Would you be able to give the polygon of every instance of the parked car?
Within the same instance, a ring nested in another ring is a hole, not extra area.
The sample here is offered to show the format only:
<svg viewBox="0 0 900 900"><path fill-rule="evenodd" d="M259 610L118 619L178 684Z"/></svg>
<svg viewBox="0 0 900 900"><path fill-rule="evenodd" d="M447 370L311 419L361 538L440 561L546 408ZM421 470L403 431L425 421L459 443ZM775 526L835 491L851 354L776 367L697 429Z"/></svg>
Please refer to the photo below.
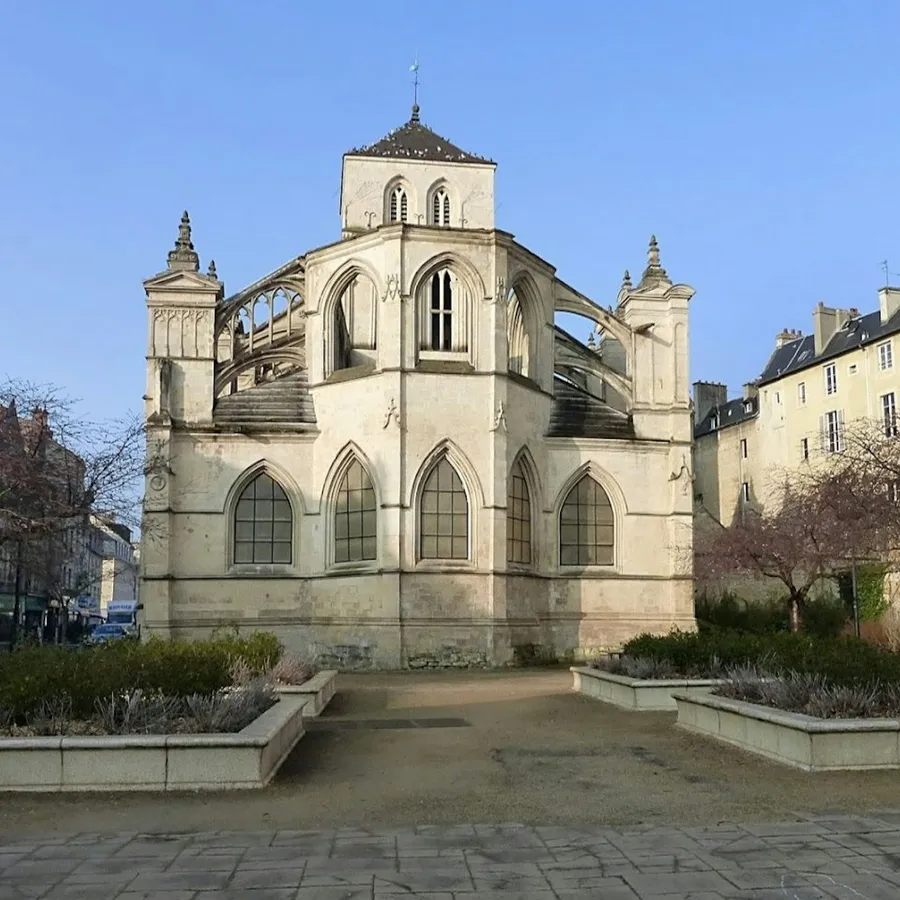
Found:
<svg viewBox="0 0 900 900"><path fill-rule="evenodd" d="M125 624L105 623L96 627L91 633L88 639L88 643L101 643L112 640L117 640L136 637L134 627Z"/></svg>

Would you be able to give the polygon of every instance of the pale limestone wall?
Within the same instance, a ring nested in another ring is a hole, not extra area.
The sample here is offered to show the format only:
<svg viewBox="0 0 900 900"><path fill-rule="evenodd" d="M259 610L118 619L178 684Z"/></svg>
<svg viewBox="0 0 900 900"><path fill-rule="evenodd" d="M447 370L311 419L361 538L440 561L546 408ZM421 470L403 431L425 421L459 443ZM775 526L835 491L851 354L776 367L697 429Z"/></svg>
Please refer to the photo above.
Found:
<svg viewBox="0 0 900 900"><path fill-rule="evenodd" d="M491 163L463 163L431 162L346 155L343 161L341 200L341 222L345 229L371 229L388 222L388 195L394 184L402 184L407 191L408 203L408 224L430 224L430 200L436 187L442 186L448 191L451 202L451 226L455 228L494 229L494 182L495 166Z"/></svg>
<svg viewBox="0 0 900 900"><path fill-rule="evenodd" d="M740 423L719 429L696 439L694 447L696 477L693 494L706 510L724 525L730 525L742 509L742 485L746 482L749 486L751 505L758 505L763 502L768 488L765 451L759 439L760 432L757 418L752 418ZM741 441L746 441L747 457L743 456Z"/></svg>
<svg viewBox="0 0 900 900"><path fill-rule="evenodd" d="M410 210L423 210L429 189L443 177L467 220L464 228L454 227L383 226L308 253L304 261L304 351L317 423L307 431L222 432L213 425L213 313L224 292L216 278L180 269L147 281L150 332L146 412L149 422L149 456L142 554L143 634L200 635L224 624L271 630L291 649L334 667L504 664L526 643L562 656L583 656L616 646L639 632L693 627L690 573L691 521L690 415L687 367L687 305L692 289L667 282L639 286L620 305L620 317L604 319L621 341L624 384L633 391L636 440L545 439L552 406L555 309L607 315L557 280L553 267L493 228L493 167L345 158L343 189L350 224L381 204L392 179L401 174L415 191ZM262 469L271 473L289 495L294 512L293 563L285 566L235 566L231 560L233 504L242 486ZM471 553L465 561L424 561L417 558L419 494L424 475L443 453L456 468L468 492ZM559 566L558 523L562 498L585 472L606 489L615 513L615 558L613 566L566 568ZM332 553L333 493L341 466L353 454L373 479L379 511L377 559L335 566ZM348 285L361 279L378 299L371 314L375 337L368 368L334 370L335 309ZM428 280L439 265L454 272L454 314L465 318L465 347L449 353L423 350L421 338ZM522 457L531 491L533 562L525 571L507 564L506 507L510 468ZM510 289L522 305L528 335L527 380L508 376Z"/></svg>

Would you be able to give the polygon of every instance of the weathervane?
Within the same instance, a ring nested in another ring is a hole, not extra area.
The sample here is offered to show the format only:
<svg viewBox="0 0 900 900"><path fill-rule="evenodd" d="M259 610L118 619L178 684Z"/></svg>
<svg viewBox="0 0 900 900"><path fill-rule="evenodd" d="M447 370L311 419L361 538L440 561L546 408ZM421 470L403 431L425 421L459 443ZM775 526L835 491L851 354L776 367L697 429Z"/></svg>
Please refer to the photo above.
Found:
<svg viewBox="0 0 900 900"><path fill-rule="evenodd" d="M412 109L412 121L418 121L419 108L417 99L419 82L419 70L418 55L416 54L415 60L409 71L414 73L414 101Z"/></svg>

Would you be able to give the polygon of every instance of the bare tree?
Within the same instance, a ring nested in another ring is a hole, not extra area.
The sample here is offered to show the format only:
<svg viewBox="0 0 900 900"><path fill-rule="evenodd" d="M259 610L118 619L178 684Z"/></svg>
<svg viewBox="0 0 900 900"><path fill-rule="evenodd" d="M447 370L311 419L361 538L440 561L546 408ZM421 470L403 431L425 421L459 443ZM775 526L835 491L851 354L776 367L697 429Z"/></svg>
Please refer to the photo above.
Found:
<svg viewBox="0 0 900 900"><path fill-rule="evenodd" d="M0 557L14 573L15 588L12 643L16 641L23 592L28 584L37 585L46 596L61 599L84 584L89 575L79 564L76 543L90 532L90 514L135 526L139 524L140 481L144 462L144 427L137 418L100 422L81 417L76 404L64 396L58 389L26 382L10 382L0 386Z"/></svg>
<svg viewBox="0 0 900 900"><path fill-rule="evenodd" d="M822 580L845 572L851 560L879 558L889 551L893 540L893 529L885 524L896 517L896 504L880 482L863 473L847 468L833 467L808 475L792 473L778 483L762 510L749 509L729 527L711 521L696 529L694 540L694 575L700 586L719 585L728 578L737 575L759 576L780 582L786 590L792 632L802 629L803 612L811 588Z"/></svg>

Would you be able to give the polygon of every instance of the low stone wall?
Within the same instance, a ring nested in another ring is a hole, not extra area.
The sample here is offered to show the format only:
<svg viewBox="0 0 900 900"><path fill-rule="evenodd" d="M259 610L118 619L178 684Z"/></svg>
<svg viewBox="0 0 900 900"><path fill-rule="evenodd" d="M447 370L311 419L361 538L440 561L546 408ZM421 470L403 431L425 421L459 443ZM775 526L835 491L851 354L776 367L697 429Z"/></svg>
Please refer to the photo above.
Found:
<svg viewBox="0 0 900 900"><path fill-rule="evenodd" d="M326 670L318 673L301 685L279 685L276 689L278 694L285 696L302 697L306 699L306 707L303 715L308 718L318 716L331 700L335 692L335 678L338 672L331 670Z"/></svg>
<svg viewBox="0 0 900 900"><path fill-rule="evenodd" d="M714 738L776 761L811 772L839 770L900 769L900 719L821 719L709 694L700 695L675 692L678 716L676 724L686 730Z"/></svg>
<svg viewBox="0 0 900 900"><path fill-rule="evenodd" d="M308 695L283 696L273 706L240 732L231 734L86 736L74 737L0 738L0 791L53 792L223 790L261 788L267 785L303 735L304 708L309 701Z"/></svg>
<svg viewBox="0 0 900 900"><path fill-rule="evenodd" d="M674 711L677 706L672 692L679 691L689 694L706 694L721 681L711 679L684 679L662 680L636 679L618 675L590 667L570 667L573 677L573 689L577 692L626 709L645 711Z"/></svg>

